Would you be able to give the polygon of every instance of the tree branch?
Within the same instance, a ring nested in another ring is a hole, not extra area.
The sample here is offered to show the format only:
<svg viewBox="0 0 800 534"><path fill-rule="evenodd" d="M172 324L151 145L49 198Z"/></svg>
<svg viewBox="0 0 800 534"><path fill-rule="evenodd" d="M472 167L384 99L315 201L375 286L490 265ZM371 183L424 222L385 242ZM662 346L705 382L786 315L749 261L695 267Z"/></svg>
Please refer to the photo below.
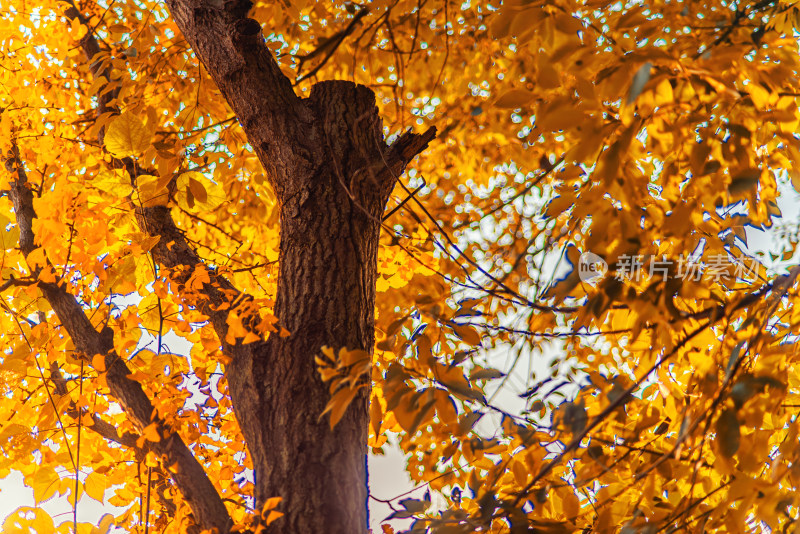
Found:
<svg viewBox="0 0 800 534"><path fill-rule="evenodd" d="M126 433L120 436L115 426L105 421L96 414L92 414L92 418L93 422L92 426L87 427L107 440L128 448L138 449L136 443L139 437L135 434L131 433ZM61 397L68 395L67 383L55 362L52 362L50 369L50 375L55 389L55 393ZM67 409L67 414L74 419L78 419L79 415L79 411L73 400ZM145 453L144 449L139 449Z"/></svg>
<svg viewBox="0 0 800 534"><path fill-rule="evenodd" d="M86 427L108 441L133 450L137 459L143 459L149 450L136 444L140 436L129 432L119 435L116 426L104 420L97 414L92 414L93 425ZM68 395L67 383L55 362L50 366L51 376L56 394L60 396ZM165 484L157 484L156 489L159 500L170 516L174 516L176 509L175 503L165 495ZM77 420L81 413L72 400L67 409L67 415ZM187 530L191 534L199 534L200 530L196 525L190 525ZM166 480L170 476L158 467L157 472L161 478Z"/></svg>
<svg viewBox="0 0 800 534"><path fill-rule="evenodd" d="M288 170L310 169L308 155L311 151L302 141L313 122L313 116L308 106L295 94L290 81L284 75L267 46L257 21L246 17L252 3L248 0L228 0L223 3L206 0L166 0L175 22L220 89L236 115L257 155L267 171L267 175L280 199L293 194L292 184L276 178L286 175Z"/></svg>
<svg viewBox="0 0 800 534"><path fill-rule="evenodd" d="M191 304L197 305L209 318L229 357L236 358L243 346L226 344L228 304L239 297L240 293L229 281L208 267L190 246L181 232L176 226L167 207L136 208L136 218L143 231L152 236L160 236L160 241L149 251L157 264L171 271L177 284L185 282L197 268L206 269L212 281L198 291L201 297ZM189 503L201 528L217 527L221 532L226 532L230 525L229 515L202 468L191 455L185 446L178 438L174 443L175 455L183 457L184 467L179 467L178 473L169 473ZM89 28L82 44L87 60L91 61L100 48L87 21L77 10L71 0L67 0L72 7L68 12ZM132 178L149 171L137 166L131 158L111 158L112 167L126 169ZM125 378L128 373L125 366L112 351L106 358L106 366L109 371L108 383L112 385L111 370ZM142 391L141 395L130 395L140 415L147 414L147 422L153 409ZM84 331L90 341L98 336L90 324L83 324L81 328L68 332L74 337ZM92 68L93 76L104 76L108 82L111 74L109 70L101 71ZM190 473L199 480L195 483L188 479L184 485L177 479ZM236 6L227 2L231 17L236 17ZM103 110L116 111L113 107L98 109L98 115ZM102 147L103 139L102 130L97 134ZM251 344L243 348L245 353L257 344ZM233 3L237 5L249 7L249 2ZM97 90L104 94L105 84ZM198 513L197 507L209 513ZM194 493L201 490L203 494L199 497ZM293 95L291 88L287 83L288 91ZM277 75L282 76L278 68ZM36 217L31 213L28 217ZM113 349L113 342L109 348Z"/></svg>
<svg viewBox="0 0 800 534"><path fill-rule="evenodd" d="M225 343L225 339L228 331L227 317L232 309L227 305L241 298L242 293L226 278L213 269L208 268L205 263L188 243L183 234L175 224L168 207L162 206L153 207L136 207L136 216L140 226L148 235L161 237L150 251L157 264L171 272L171 279L180 284L185 283L192 275L197 268L206 269L211 280L198 291L200 297L190 303L209 318L228 356L235 358L242 345Z"/></svg>
<svg viewBox="0 0 800 534"><path fill-rule="evenodd" d="M69 20L77 20L87 27L87 32L81 40L80 43L86 57L91 63L89 67L95 79L102 76L109 82L111 81L111 75L110 62L102 62L96 57L101 51L99 44L94 34L94 30L89 23L89 20L80 13L73 0L62 0L70 6L64 13ZM97 96L98 105L96 111L97 117L112 110L109 106L112 100L116 98L119 92L118 88L110 91L105 91L106 85L98 89ZM104 138L104 128L101 128L98 134L100 145L102 146Z"/></svg>
<svg viewBox="0 0 800 534"><path fill-rule="evenodd" d="M422 152L436 136L437 131L435 127L431 127L421 134L416 134L410 131L403 134L393 143L388 148L385 155L385 163L386 167L385 172L389 173L394 180L403 173L406 167L414 157Z"/></svg>
<svg viewBox="0 0 800 534"><path fill-rule="evenodd" d="M140 227L151 236L160 236L160 240L151 252L157 263L163 267L175 271L183 269L183 278L179 275L176 281L180 283L185 281L198 266L207 269L212 279L212 284L207 284L200 292L206 299L206 303L200 303L201 311L209 316L215 329L221 340L225 339L227 328L226 319L229 311L221 305L233 300L241 294L232 284L213 270L209 269L187 242L184 236L176 226L167 208L157 207L155 208L137 208L136 214ZM71 6L65 13L70 19L76 19L87 28L87 33L80 41L87 61L93 61L100 48L88 19L80 13L72 0L63 0ZM153 172L136 166L131 158L112 158L112 167L126 169L132 178L142 174L153 174ZM94 77L104 76L108 82L98 87L98 94L106 96L112 93L105 90L112 74L109 68L100 69L100 63L92 62L90 69ZM246 13L251 3L238 2L226 2L226 13L235 18L237 6ZM113 107L109 107L110 97L99 101L98 114L110 111L118 111ZM24 234L28 254L33 248L32 231L23 232L21 227L21 236ZM97 135L101 147L103 143L103 131ZM27 214L26 220L30 220L36 215ZM293 95L292 89L288 85L288 91ZM283 76L278 68L277 75ZM19 209L15 203L15 210Z"/></svg>
<svg viewBox="0 0 800 534"><path fill-rule="evenodd" d="M222 533L226 533L232 525L232 521L219 495L202 467L179 436L167 426L163 420L157 416L152 404L139 383L128 378L131 373L130 369L114 350L113 331L109 326L99 332L93 327L84 310L73 295L68 292L65 286L40 281L39 286L62 325L70 336L78 353L91 365L93 355L103 354L106 377L110 392L123 408L126 414L140 430L155 422L162 440L150 444L153 451L163 458L177 487L183 494L200 526L207 529L216 528ZM10 184L10 195L14 204L17 223L20 229L20 247L25 258L35 249L32 222L36 216L33 206L33 197L18 150L15 146L4 164L11 175Z"/></svg>
<svg viewBox="0 0 800 534"><path fill-rule="evenodd" d="M324 53L323 59L307 73L299 77L295 82L296 85L309 78L313 77L329 60L344 41L355 29L361 19L369 13L368 7L362 7L353 17L346 28L326 39L313 51L306 55L300 56L297 69L298 73L302 68L304 63L318 57Z"/></svg>

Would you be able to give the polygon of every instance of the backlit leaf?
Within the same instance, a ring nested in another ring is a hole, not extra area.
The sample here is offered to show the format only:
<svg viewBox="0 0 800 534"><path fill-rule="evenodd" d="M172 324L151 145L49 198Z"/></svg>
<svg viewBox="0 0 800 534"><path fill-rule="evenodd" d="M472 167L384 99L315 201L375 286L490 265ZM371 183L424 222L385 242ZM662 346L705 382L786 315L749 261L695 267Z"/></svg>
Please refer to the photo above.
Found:
<svg viewBox="0 0 800 534"><path fill-rule="evenodd" d="M140 119L131 113L127 112L118 116L111 121L107 129L105 136L105 145L107 150L113 155L121 158L131 156L137 156L146 150L150 145L151 134Z"/></svg>

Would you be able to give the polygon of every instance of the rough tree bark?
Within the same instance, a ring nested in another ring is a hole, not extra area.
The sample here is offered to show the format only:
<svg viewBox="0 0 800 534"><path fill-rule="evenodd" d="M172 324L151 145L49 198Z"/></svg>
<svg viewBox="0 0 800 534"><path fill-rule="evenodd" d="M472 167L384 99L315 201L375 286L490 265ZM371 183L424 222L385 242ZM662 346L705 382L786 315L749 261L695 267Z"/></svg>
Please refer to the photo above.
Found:
<svg viewBox="0 0 800 534"><path fill-rule="evenodd" d="M374 343L374 309L377 253L381 215L396 180L410 160L425 148L436 132L431 130L422 135L406 133L388 147L383 140L382 125L371 89L341 80L315 84L308 99L298 98L266 46L258 23L246 17L250 3L228 0L224 5L206 0L166 0L174 20L230 104L263 165L280 204L281 230L278 289L275 311L281 325L292 334L287 337L272 336L264 343L224 346L233 359L226 372L235 411L256 469L256 508L271 496L281 495L284 518L273 524L269 532L347 534L367 531L367 489L366 452L368 417L368 389L355 399L338 425L331 431L327 419L319 419L330 395L320 378L314 360L323 345L372 351ZM192 250L174 244L183 242L165 210L141 210L140 219L149 233L163 237L152 253L166 268L190 265L197 260ZM218 311L210 314L219 334L226 332L224 318ZM215 280L216 287L228 289L227 282Z"/></svg>

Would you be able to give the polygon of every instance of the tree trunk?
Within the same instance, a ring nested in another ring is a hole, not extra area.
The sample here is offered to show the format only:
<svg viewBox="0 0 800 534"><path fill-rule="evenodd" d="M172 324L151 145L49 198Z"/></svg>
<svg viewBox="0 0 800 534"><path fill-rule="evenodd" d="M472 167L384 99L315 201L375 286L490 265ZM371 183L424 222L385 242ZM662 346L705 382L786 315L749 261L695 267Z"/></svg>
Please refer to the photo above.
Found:
<svg viewBox="0 0 800 534"><path fill-rule="evenodd" d="M332 82L315 86L311 99L317 122L312 134L315 166L309 179L292 198L281 205L280 271L275 312L280 324L292 334L284 338L274 335L256 351L252 360L236 359L228 371L235 400L250 394L256 397L236 404L256 406L256 413L238 413L253 456L258 506L271 496L283 496L282 510L287 516L276 524L276 532L348 534L367 531L367 487L366 454L368 415L368 390L364 388L332 431L327 417L319 418L329 398L328 387L320 379L315 360L322 346L372 351L374 343L374 313L376 260L381 214L388 193L376 187L369 195L355 195L349 187L360 173L365 178L363 150L382 146L373 93L348 82ZM238 368L245 362L252 368L242 374ZM236 377L246 377L247 384L241 384Z"/></svg>
<svg viewBox="0 0 800 534"><path fill-rule="evenodd" d="M167 0L172 16L230 104L265 169L279 202L281 229L278 289L275 310L280 325L291 333L287 338L272 334L265 343L223 345L232 360L226 371L233 406L247 444L255 470L257 510L272 496L281 496L283 517L269 526L269 532L292 534L350 534L367 531L367 480L366 459L369 389L364 387L333 430L327 417L319 418L329 399L328 387L321 381L315 361L323 346L373 351L376 265L381 216L395 182L409 161L425 148L436 132L432 129L421 136L407 132L388 147L383 139L382 127L372 90L343 80L315 84L308 99L298 98L266 46L258 23L246 17L248 1L229 0L221 4L198 0ZM182 241L170 220L148 215L143 226L163 237L153 250L158 262L168 267L196 263L196 255L173 244ZM222 340L227 329L223 312L211 310L210 318ZM211 301L219 301L219 291L209 285ZM218 287L229 288L229 282L219 281Z"/></svg>

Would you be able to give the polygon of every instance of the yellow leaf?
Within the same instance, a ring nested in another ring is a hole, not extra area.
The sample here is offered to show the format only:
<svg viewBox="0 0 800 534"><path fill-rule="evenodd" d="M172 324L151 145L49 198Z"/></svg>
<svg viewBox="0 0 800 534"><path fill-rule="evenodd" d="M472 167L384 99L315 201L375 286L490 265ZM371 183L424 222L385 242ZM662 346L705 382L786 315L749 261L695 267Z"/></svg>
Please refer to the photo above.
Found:
<svg viewBox="0 0 800 534"><path fill-rule="evenodd" d="M371 399L370 406L370 423L373 431L376 436L380 433L381 424L383 419L383 412L382 407L378 398L373 395Z"/></svg>
<svg viewBox="0 0 800 534"><path fill-rule="evenodd" d="M458 416L455 404L450 396L445 390L437 389L435 393L436 401L436 411L440 420L446 424L453 424L457 423L457 418Z"/></svg>
<svg viewBox="0 0 800 534"><path fill-rule="evenodd" d="M523 462L517 460L512 463L512 470L515 480L518 485L522 487L526 485L528 476L528 472L527 468Z"/></svg>
<svg viewBox="0 0 800 534"><path fill-rule="evenodd" d="M740 424L734 410L730 408L726 408L719 417L716 424L717 444L720 452L725 458L730 458L738 451L740 443Z"/></svg>
<svg viewBox="0 0 800 534"><path fill-rule="evenodd" d="M28 255L26 259L28 264L32 269L43 268L47 262L47 258L43 246L35 249Z"/></svg>
<svg viewBox="0 0 800 534"><path fill-rule="evenodd" d="M693 144L689 160L692 173L697 176L701 175L712 148L708 141L704 141Z"/></svg>
<svg viewBox="0 0 800 534"><path fill-rule="evenodd" d="M739 195L745 193L757 185L761 175L761 171L758 169L747 169L734 176L728 188L728 192L733 195Z"/></svg>
<svg viewBox="0 0 800 534"><path fill-rule="evenodd" d="M510 30L510 27L512 23L517 16L517 12L510 9L504 9L495 17L493 17L491 27L491 34L494 39L501 39L507 36Z"/></svg>
<svg viewBox="0 0 800 534"><path fill-rule="evenodd" d="M87 495L98 502L103 503L104 501L104 496L106 488L106 482L107 478L99 473L95 472L91 472L86 478L84 482L84 489Z"/></svg>
<svg viewBox="0 0 800 534"><path fill-rule="evenodd" d="M122 169L112 169L100 172L92 182L93 186L102 191L116 197L124 197L130 194L133 189L130 176L126 170Z"/></svg>
<svg viewBox="0 0 800 534"><path fill-rule="evenodd" d="M537 61L537 68L538 72L536 78L536 82L538 86L546 90L555 89L561 86L559 74L553 66L549 56L543 53L541 53Z"/></svg>
<svg viewBox="0 0 800 534"><path fill-rule="evenodd" d="M91 534L106 534L109 530L113 524L114 516L110 514L104 514L101 520L97 526L92 528Z"/></svg>
<svg viewBox="0 0 800 534"><path fill-rule="evenodd" d="M578 515L580 508L580 504L578 498L570 491L566 491L559 493L562 499L562 503L567 519L574 519Z"/></svg>
<svg viewBox="0 0 800 534"><path fill-rule="evenodd" d="M796 191L800 192L800 169L793 168L788 171L792 186L793 186Z"/></svg>
<svg viewBox="0 0 800 534"><path fill-rule="evenodd" d="M382 276L377 277L376 290L378 292L385 292L389 290L391 286L388 280Z"/></svg>
<svg viewBox="0 0 800 534"><path fill-rule="evenodd" d="M409 397L414 395L407 394L402 398L398 404L393 410L393 414L397 421L403 429L408 430L413 426L413 423L416 416L416 412L412 402L409 402Z"/></svg>
<svg viewBox="0 0 800 534"><path fill-rule="evenodd" d="M198 203L203 210L212 210L226 200L226 196L224 191L220 185L211 180L205 174L195 171L187 171L180 174L176 180L176 201L184 208L193 209Z"/></svg>
<svg viewBox="0 0 800 534"><path fill-rule="evenodd" d="M256 334L248 331L244 337L242 341L242 344L247 344L262 340L262 338Z"/></svg>
<svg viewBox="0 0 800 534"><path fill-rule="evenodd" d="M668 79L664 79L656 85L655 94L655 105L660 107L673 102L674 98L672 86Z"/></svg>
<svg viewBox="0 0 800 534"><path fill-rule="evenodd" d="M572 103L568 103L550 108L541 115L541 118L537 118L536 124L544 130L549 131L567 130L579 126L583 125L586 120L586 116L584 112L577 108Z"/></svg>
<svg viewBox="0 0 800 534"><path fill-rule="evenodd" d="M161 236L156 234L155 236L143 237L138 243L141 248L143 252L147 252L151 250L160 240Z"/></svg>
<svg viewBox="0 0 800 534"><path fill-rule="evenodd" d="M389 351L393 350L396 340L396 336L392 336L383 340L382 340L376 344L376 349L383 351Z"/></svg>
<svg viewBox="0 0 800 534"><path fill-rule="evenodd" d="M746 86L755 107L761 110L766 110L769 106L771 93L758 83L756 82L751 82Z"/></svg>
<svg viewBox="0 0 800 534"><path fill-rule="evenodd" d="M49 514L41 508L19 507L10 515L4 520L2 531L9 534L26 534L32 531L38 533L48 533L55 532L55 526L53 521Z"/></svg>
<svg viewBox="0 0 800 534"><path fill-rule="evenodd" d="M109 25L108 29L110 32L117 33L129 33L130 29L126 26L123 24L114 24L110 26Z"/></svg>
<svg viewBox="0 0 800 534"><path fill-rule="evenodd" d="M151 135L150 134L141 120L130 113L126 112L114 118L107 128L105 135L105 148L113 155L120 158L139 155L150 146Z"/></svg>
<svg viewBox="0 0 800 534"><path fill-rule="evenodd" d="M52 497L59 488L58 486L60 478L52 467L42 465L37 468L33 475L25 477L25 483L34 490L34 499L40 502Z"/></svg>
<svg viewBox="0 0 800 534"><path fill-rule="evenodd" d="M82 425L86 427L90 427L94 425L94 418L93 418L91 413L87 412L84 412L80 420Z"/></svg>
<svg viewBox="0 0 800 534"><path fill-rule="evenodd" d="M137 178L137 187L139 194L139 201L143 207L166 206L169 199L168 187L159 185L161 182L158 177L151 175L142 175Z"/></svg>
<svg viewBox="0 0 800 534"><path fill-rule="evenodd" d="M103 87L105 87L108 82L105 76L97 76L93 81L87 92L88 94L93 95L97 94Z"/></svg>
<svg viewBox="0 0 800 534"><path fill-rule="evenodd" d="M513 89L501 95L495 102L494 105L499 108L511 108L511 109L523 107L533 100L534 94L528 90L518 89Z"/></svg>
<svg viewBox="0 0 800 534"><path fill-rule="evenodd" d="M55 273L52 266L48 266L44 267L39 274L38 279L46 283L56 283L56 278Z"/></svg>
<svg viewBox="0 0 800 534"><path fill-rule="evenodd" d="M481 341L480 335L478 333L472 326L464 325L453 325L453 329L456 334L466 343L472 346L480 345Z"/></svg>
<svg viewBox="0 0 800 534"><path fill-rule="evenodd" d="M340 373L338 369L330 367L325 367L325 362L318 357L314 359L319 367L320 365L319 371L322 381L326 382L339 375Z"/></svg>
<svg viewBox="0 0 800 534"><path fill-rule="evenodd" d="M361 362L365 360L369 361L370 357L367 352L359 349L353 350L348 350L342 347L339 352L339 360L342 365L347 366L353 365L357 363Z"/></svg>
<svg viewBox="0 0 800 534"><path fill-rule="evenodd" d="M327 360L332 362L336 360L335 353L333 348L328 346L324 346L320 348L322 352L327 358Z"/></svg>

